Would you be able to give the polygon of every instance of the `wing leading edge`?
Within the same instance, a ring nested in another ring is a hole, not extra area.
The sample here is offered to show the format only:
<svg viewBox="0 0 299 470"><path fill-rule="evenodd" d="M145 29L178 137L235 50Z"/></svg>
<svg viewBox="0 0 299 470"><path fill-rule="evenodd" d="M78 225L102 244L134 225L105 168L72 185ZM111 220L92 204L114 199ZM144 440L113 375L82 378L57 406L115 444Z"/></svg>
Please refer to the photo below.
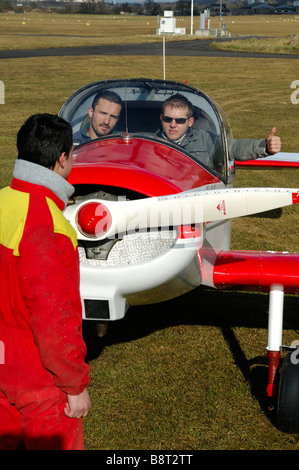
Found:
<svg viewBox="0 0 299 470"><path fill-rule="evenodd" d="M293 168L299 168L299 153L289 153L279 152L278 154L272 155L268 157L251 160L245 161L236 161L235 164L237 166L235 167L249 169L247 168L256 169Z"/></svg>
<svg viewBox="0 0 299 470"><path fill-rule="evenodd" d="M217 256L214 267L214 285L219 289L269 292L273 286L281 286L284 292L290 294L299 294L299 253L250 251L242 250L240 251L221 251Z"/></svg>

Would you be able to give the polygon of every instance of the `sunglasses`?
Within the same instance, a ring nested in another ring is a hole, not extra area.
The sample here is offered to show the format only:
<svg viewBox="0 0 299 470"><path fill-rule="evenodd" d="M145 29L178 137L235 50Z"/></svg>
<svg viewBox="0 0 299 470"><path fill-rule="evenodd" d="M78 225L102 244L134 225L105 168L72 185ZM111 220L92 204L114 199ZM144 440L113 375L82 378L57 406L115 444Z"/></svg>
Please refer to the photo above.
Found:
<svg viewBox="0 0 299 470"><path fill-rule="evenodd" d="M163 121L167 123L171 123L174 119L176 123L177 124L185 124L186 121L190 119L188 118L174 118L164 115L162 115L162 117Z"/></svg>

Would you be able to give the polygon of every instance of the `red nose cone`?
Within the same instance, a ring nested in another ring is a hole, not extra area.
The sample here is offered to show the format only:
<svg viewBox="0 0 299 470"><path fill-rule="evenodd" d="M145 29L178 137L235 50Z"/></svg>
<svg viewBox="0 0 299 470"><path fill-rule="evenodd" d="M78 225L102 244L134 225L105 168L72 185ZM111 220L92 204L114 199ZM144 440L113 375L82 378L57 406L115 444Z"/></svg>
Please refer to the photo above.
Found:
<svg viewBox="0 0 299 470"><path fill-rule="evenodd" d="M81 207L78 212L77 219L78 226L81 233L87 237L93 238L97 236L101 236L106 233L109 229L111 225L112 218L110 213L106 206L97 202L89 203Z"/></svg>

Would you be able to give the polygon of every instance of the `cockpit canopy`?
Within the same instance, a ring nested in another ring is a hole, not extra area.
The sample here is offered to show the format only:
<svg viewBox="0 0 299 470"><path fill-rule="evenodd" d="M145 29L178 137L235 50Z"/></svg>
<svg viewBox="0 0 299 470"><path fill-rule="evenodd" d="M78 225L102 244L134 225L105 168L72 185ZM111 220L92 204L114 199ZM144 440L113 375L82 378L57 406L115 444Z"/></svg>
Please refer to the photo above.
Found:
<svg viewBox="0 0 299 470"><path fill-rule="evenodd" d="M209 170L214 171L224 182L229 182L232 166L229 161L227 149L227 138L231 136L231 130L226 116L217 104L201 91L187 85L176 82L148 79L124 79L120 80L110 80L94 82L76 91L66 102L60 110L59 115L68 121L72 126L75 136L78 131L85 132L89 122L88 111L96 94L102 90L113 91L119 95L124 104L120 117L114 129L113 134L147 135L159 139L156 134L161 127L160 119L162 103L171 96L178 93L182 94L192 103L194 120L193 128L206 131L213 136L213 164L208 165ZM81 144L74 138L74 146ZM182 152L194 159L195 158L184 151ZM173 145L177 146L173 142L168 145Z"/></svg>

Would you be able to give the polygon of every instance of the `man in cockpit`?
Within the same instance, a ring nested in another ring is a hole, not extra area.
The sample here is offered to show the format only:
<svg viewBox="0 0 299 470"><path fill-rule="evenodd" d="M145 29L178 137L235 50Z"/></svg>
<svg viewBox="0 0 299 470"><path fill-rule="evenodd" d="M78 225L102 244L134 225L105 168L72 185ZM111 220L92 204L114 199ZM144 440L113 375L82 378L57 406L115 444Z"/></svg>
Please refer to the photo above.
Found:
<svg viewBox="0 0 299 470"><path fill-rule="evenodd" d="M88 111L88 120L81 130L75 133L73 137L74 141L74 145L78 145L112 133L119 119L123 104L121 99L118 94L112 91L106 90L107 91L102 91L97 94L94 99L91 106Z"/></svg>
<svg viewBox="0 0 299 470"><path fill-rule="evenodd" d="M160 118L162 128L155 134L158 136L177 144L193 156L197 160L212 168L216 165L213 159L217 151L217 140L215 134L204 129L196 129L192 127L194 122L192 103L184 96L180 94L176 94L164 101L162 107L162 112ZM280 137L276 136L276 128L273 128L270 133L267 139L228 139L228 150L231 159L244 161L252 159L261 158L274 154L280 151L281 147L281 141Z"/></svg>

